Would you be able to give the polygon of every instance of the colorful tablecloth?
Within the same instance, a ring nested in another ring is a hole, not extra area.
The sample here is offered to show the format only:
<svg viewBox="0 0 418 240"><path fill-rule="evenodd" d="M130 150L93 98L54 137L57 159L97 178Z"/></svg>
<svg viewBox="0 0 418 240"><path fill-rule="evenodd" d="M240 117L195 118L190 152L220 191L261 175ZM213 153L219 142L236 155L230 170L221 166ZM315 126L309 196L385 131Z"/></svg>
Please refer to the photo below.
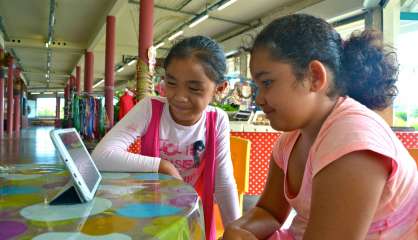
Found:
<svg viewBox="0 0 418 240"><path fill-rule="evenodd" d="M88 203L69 205L52 206L47 204L62 188L69 180L68 172L60 165L16 165L7 169L0 169L0 240L9 239L33 239L37 240L62 239L98 239L102 240L135 239L158 239L162 240L193 239L204 239L204 228L203 213L200 201L192 186L186 184L169 176L151 173L102 173L103 178L94 200Z"/></svg>

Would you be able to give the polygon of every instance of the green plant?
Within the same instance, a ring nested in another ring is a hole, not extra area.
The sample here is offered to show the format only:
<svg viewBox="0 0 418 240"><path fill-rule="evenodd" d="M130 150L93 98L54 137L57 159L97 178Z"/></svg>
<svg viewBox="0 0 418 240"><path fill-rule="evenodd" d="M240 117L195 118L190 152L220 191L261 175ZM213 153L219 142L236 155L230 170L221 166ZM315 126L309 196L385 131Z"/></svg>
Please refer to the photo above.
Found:
<svg viewBox="0 0 418 240"><path fill-rule="evenodd" d="M407 113L405 112L397 112L396 111L395 116L400 118L405 121L407 121L408 117L407 118Z"/></svg>
<svg viewBox="0 0 418 240"><path fill-rule="evenodd" d="M224 104L216 103L215 102L210 105L223 109L225 111L230 112L237 111L239 110L239 106L237 105L228 104Z"/></svg>

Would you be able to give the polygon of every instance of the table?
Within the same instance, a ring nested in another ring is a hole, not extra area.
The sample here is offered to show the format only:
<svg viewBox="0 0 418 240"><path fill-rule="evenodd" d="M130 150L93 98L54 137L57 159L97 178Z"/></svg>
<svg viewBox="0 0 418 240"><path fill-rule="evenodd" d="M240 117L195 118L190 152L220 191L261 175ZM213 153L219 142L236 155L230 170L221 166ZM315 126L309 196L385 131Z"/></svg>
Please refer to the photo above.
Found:
<svg viewBox="0 0 418 240"><path fill-rule="evenodd" d="M113 239L158 239L162 240L181 239L204 239L204 223L201 202L193 187L169 176L155 173L102 173L103 178L94 200L88 203L71 205L51 206L46 203L54 197L69 180L69 176L63 165L45 165L24 164L15 165L8 169L0 169L0 240L7 239L98 239L102 240Z"/></svg>

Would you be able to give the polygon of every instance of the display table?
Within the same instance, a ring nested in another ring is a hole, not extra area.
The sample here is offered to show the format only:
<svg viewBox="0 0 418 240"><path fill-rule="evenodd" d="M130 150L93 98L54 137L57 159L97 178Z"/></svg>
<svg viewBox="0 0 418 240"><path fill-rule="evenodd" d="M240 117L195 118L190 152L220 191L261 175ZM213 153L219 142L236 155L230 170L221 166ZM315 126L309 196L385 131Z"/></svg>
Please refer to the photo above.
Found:
<svg viewBox="0 0 418 240"><path fill-rule="evenodd" d="M103 173L103 179L94 200L88 203L70 205L52 206L47 204L69 179L68 172L60 165L29 165L16 165L8 169L0 169L0 239L113 239L158 239L162 240L175 239L204 239L204 228L203 213L200 200L193 187L169 176L151 173Z"/></svg>
<svg viewBox="0 0 418 240"><path fill-rule="evenodd" d="M250 164L249 177L249 190L247 194L252 195L260 195L263 191L268 172L268 166L273 145L280 133L276 131L269 126L257 125L249 124L245 122L230 121L231 131L231 135L251 140ZM397 136L405 146L407 149L418 149L418 132L396 132Z"/></svg>

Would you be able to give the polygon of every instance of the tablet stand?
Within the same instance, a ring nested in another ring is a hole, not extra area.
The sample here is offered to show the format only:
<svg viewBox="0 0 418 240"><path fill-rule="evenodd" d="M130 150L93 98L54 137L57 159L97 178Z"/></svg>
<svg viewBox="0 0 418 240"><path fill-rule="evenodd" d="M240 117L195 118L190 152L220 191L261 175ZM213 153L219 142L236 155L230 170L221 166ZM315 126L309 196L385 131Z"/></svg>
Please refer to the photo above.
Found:
<svg viewBox="0 0 418 240"><path fill-rule="evenodd" d="M74 185L71 182L65 186L66 188L65 190L57 194L57 196L49 202L49 205L66 205L83 203L84 201L79 195Z"/></svg>

